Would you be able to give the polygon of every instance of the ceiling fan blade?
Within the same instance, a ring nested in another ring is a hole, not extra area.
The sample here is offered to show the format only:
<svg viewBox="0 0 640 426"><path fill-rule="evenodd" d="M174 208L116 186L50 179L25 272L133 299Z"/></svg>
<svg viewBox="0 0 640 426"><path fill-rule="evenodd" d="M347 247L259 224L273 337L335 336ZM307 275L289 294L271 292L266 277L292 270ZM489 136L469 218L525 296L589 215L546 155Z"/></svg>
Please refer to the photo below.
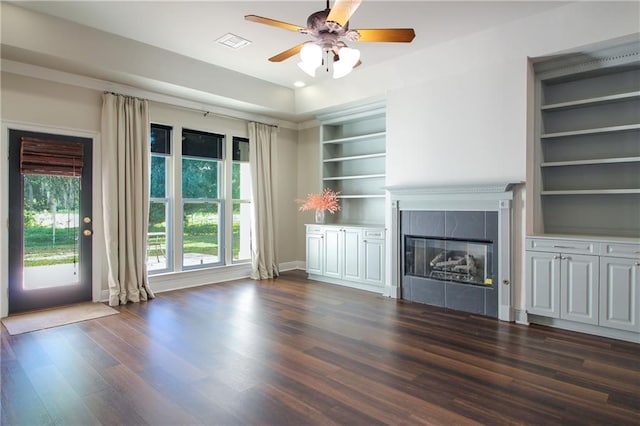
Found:
<svg viewBox="0 0 640 426"><path fill-rule="evenodd" d="M357 41L362 42L411 42L415 36L415 31L410 28L391 28L387 29L359 29L355 30L360 36Z"/></svg>
<svg viewBox="0 0 640 426"><path fill-rule="evenodd" d="M260 23L277 27L282 28L287 30L296 31L304 30L306 28L300 26L280 21L276 20L255 15L245 15L245 19L249 21Z"/></svg>
<svg viewBox="0 0 640 426"><path fill-rule="evenodd" d="M326 19L327 22L333 22L338 23L342 27L348 22L350 18L359 6L362 0L336 0L329 14Z"/></svg>
<svg viewBox="0 0 640 426"><path fill-rule="evenodd" d="M280 62L285 60L293 56L298 53L299 53L302 48L306 43L306 42L295 46L276 55L270 58L269 57L269 61L274 62Z"/></svg>

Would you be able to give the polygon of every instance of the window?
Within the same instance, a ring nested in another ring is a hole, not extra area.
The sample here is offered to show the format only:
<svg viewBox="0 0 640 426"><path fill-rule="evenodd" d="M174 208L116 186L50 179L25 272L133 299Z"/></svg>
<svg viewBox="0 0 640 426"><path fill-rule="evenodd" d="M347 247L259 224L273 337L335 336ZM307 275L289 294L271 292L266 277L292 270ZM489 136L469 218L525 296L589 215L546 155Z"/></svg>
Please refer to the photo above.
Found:
<svg viewBox="0 0 640 426"><path fill-rule="evenodd" d="M251 179L249 161L249 140L245 138L233 137L232 174L232 195L233 211L232 209L233 244L232 249L234 262L249 260L251 256Z"/></svg>
<svg viewBox="0 0 640 426"><path fill-rule="evenodd" d="M220 196L222 181L222 165L225 135L182 129L182 236L183 268L188 268L224 264L224 248L223 231L224 203Z"/></svg>
<svg viewBox="0 0 640 426"><path fill-rule="evenodd" d="M147 267L150 272L170 271L169 253L171 245L169 240L171 235L170 228L170 202L168 191L168 180L170 176L169 170L171 154L171 147L172 127L152 123L151 128L150 195L147 258Z"/></svg>
<svg viewBox="0 0 640 426"><path fill-rule="evenodd" d="M251 180L249 164L249 139L235 136L228 138L223 134L156 124L151 124L151 158L150 199L147 262L149 274L195 269L249 261L251 257Z"/></svg>

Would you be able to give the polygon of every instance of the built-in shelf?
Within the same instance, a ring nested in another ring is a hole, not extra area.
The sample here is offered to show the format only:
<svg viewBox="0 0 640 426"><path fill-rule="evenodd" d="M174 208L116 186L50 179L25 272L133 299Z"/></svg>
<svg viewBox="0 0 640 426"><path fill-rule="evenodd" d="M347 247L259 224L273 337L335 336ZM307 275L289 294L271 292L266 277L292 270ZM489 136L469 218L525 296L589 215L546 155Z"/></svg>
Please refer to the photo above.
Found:
<svg viewBox="0 0 640 426"><path fill-rule="evenodd" d="M364 179L381 178L385 178L386 174L371 174L367 175L360 175L344 176L324 177L323 180L326 181L332 181L349 180Z"/></svg>
<svg viewBox="0 0 640 426"><path fill-rule="evenodd" d="M340 162L358 160L370 159L377 158L381 158L387 155L384 153L376 153L372 154L357 155L341 157L327 158L322 161L326 163L335 162Z"/></svg>
<svg viewBox="0 0 640 426"><path fill-rule="evenodd" d="M322 175L321 184L338 192L341 203L341 212L330 217L331 223L342 224L354 224L385 223L385 211L386 151L386 118L384 102L376 103L343 110L336 110L318 117L320 124L320 142Z"/></svg>
<svg viewBox="0 0 640 426"><path fill-rule="evenodd" d="M578 54L560 54L534 63L536 78L536 96L535 133L528 151L534 155L527 160L534 165L527 170L527 196L532 195L526 212L531 218L531 232L536 235L552 235L563 234L584 237L595 236L626 238L640 238L640 85L640 43L634 38L617 44L582 51Z"/></svg>
<svg viewBox="0 0 640 426"><path fill-rule="evenodd" d="M622 157L618 158L607 158L601 159L579 160L564 161L546 162L541 163L540 167L556 167L571 166L594 165L606 164L625 163L629 163L640 162L640 157Z"/></svg>
<svg viewBox="0 0 640 426"><path fill-rule="evenodd" d="M604 96L557 103L542 106L541 111L553 111L577 108L582 107L619 102L640 99L640 91L630 92Z"/></svg>
<svg viewBox="0 0 640 426"><path fill-rule="evenodd" d="M586 135L590 134L603 133L617 132L631 130L640 129L640 124L629 124L631 125L626 125L605 127L561 132L541 134L541 139L547 139L564 137Z"/></svg>
<svg viewBox="0 0 640 426"><path fill-rule="evenodd" d="M358 195L339 195L338 198L345 199L357 199L378 198L385 198L385 194L362 194Z"/></svg>
<svg viewBox="0 0 640 426"><path fill-rule="evenodd" d="M599 195L634 194L640 194L640 189L596 189L592 190L561 190L545 191L541 191L541 195L551 195L555 196L560 195Z"/></svg>
<svg viewBox="0 0 640 426"><path fill-rule="evenodd" d="M341 144L353 142L363 141L371 139L380 138L385 137L386 132L377 132L373 133L355 136L334 139L323 141L323 144Z"/></svg>

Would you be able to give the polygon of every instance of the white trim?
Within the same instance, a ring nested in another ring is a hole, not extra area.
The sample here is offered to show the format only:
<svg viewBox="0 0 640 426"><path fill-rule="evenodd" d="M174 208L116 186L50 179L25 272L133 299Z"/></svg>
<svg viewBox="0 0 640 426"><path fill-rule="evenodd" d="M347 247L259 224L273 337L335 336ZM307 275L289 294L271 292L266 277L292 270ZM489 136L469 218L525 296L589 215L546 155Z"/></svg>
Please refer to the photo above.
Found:
<svg viewBox="0 0 640 426"><path fill-rule="evenodd" d="M640 343L640 334L628 331L618 330L606 327L582 323L547 317L530 314L528 314L528 319L530 323L572 331L594 335L608 338L615 339L636 343Z"/></svg>
<svg viewBox="0 0 640 426"><path fill-rule="evenodd" d="M517 324L528 325L529 325L529 323L526 310L520 309L515 309L514 311L515 317L515 321Z"/></svg>
<svg viewBox="0 0 640 426"><path fill-rule="evenodd" d="M289 262L279 263L279 271L282 272L294 270L306 270L306 262L304 261L293 261Z"/></svg>
<svg viewBox="0 0 640 426"><path fill-rule="evenodd" d="M8 249L8 225L9 221L8 212L8 138L9 130L30 131L86 138L92 140L93 153L92 164L93 171L92 196L93 237L92 242L92 298L94 302L100 300L102 292L101 284L102 280L101 274L103 257L102 252L104 238L101 215L102 210L101 187L101 164L99 160L100 142L100 134L97 132L79 129L47 125L42 125L18 121L5 120L1 121L0 151L4 164L3 171L0 175L0 193L4 194L0 209L0 222L5 228L0 237L0 245ZM8 250L5 250L0 260L0 317L6 317L8 313Z"/></svg>

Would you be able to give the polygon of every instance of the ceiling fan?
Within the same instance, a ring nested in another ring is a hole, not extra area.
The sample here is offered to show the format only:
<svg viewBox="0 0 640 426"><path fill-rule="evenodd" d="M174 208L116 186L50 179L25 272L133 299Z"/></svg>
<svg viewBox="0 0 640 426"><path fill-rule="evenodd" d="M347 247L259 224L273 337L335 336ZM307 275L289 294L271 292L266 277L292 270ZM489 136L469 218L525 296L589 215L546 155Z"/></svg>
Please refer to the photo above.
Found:
<svg viewBox="0 0 640 426"><path fill-rule="evenodd" d="M269 58L270 62L281 62L299 53L302 61L297 65L310 75L315 77L315 71L324 63L323 54L333 58L333 77L338 78L347 74L354 68L361 64L359 51L348 47L345 41L354 42L398 42L409 43L415 38L415 31L411 28L361 29L349 29L349 20L363 0L335 0L333 8L329 8L329 0L327 0L325 9L311 14L307 20L307 28L296 25L255 15L246 15L245 19L251 21L311 35L315 40L301 43L276 55Z"/></svg>

